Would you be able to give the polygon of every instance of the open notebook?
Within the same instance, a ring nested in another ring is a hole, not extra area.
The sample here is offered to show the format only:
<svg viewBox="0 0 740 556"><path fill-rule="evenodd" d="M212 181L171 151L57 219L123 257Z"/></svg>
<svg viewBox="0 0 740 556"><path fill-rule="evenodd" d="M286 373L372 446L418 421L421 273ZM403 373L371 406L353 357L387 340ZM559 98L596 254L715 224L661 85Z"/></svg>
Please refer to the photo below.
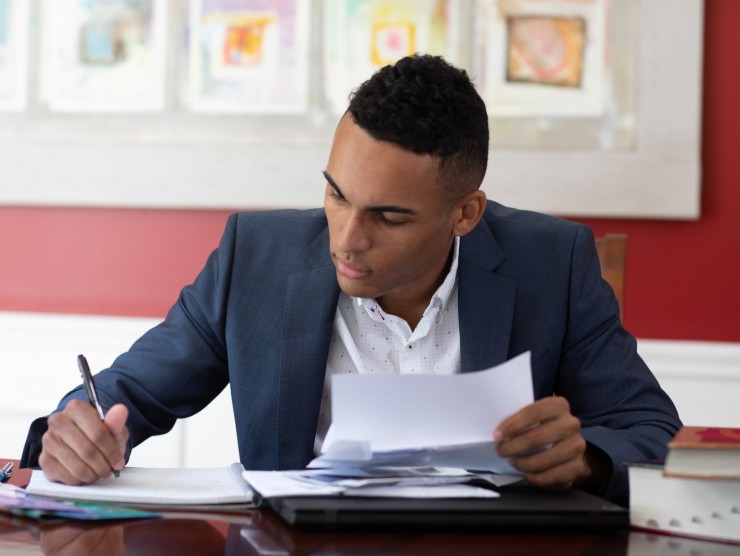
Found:
<svg viewBox="0 0 740 556"><path fill-rule="evenodd" d="M241 476L243 468L238 462L228 467L214 468L147 468L127 467L122 470L119 478L111 477L97 482L91 485L71 486L48 481L40 470L34 470L26 491L32 494L55 498L137 505L149 505L163 507L187 507L217 505L222 506L227 505L248 506L252 504L253 492Z"/></svg>

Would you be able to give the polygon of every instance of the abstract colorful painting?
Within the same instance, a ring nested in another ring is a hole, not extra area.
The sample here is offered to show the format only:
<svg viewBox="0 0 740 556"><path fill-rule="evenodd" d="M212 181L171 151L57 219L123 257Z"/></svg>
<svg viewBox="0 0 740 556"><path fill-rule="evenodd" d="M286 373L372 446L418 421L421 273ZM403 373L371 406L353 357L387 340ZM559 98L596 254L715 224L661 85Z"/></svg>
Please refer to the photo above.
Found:
<svg viewBox="0 0 740 556"><path fill-rule="evenodd" d="M459 63L458 23L460 15L460 1L453 0L326 0L324 4L325 28L324 42L325 80L325 90L332 112L341 113L346 108L349 92L380 67L393 63L402 57L418 52L445 56L451 63Z"/></svg>
<svg viewBox="0 0 740 556"><path fill-rule="evenodd" d="M188 75L185 93L186 103L192 111L212 112L275 113L294 113L306 110L308 99L308 3L295 0L191 0L188 54Z"/></svg>
<svg viewBox="0 0 740 556"><path fill-rule="evenodd" d="M507 69L506 80L510 82L524 82L571 87L580 87L583 68L583 61L586 38L586 21L582 18L517 16L507 17Z"/></svg>
<svg viewBox="0 0 740 556"><path fill-rule="evenodd" d="M78 112L103 112L158 111L164 108L167 3L155 0L45 0L43 4L42 47L43 68L41 97L51 111Z"/></svg>
<svg viewBox="0 0 740 556"><path fill-rule="evenodd" d="M475 7L476 26L473 68L480 80L481 90L491 116L536 118L551 117L601 117L608 107L610 48L607 32L611 4L610 0L477 0Z"/></svg>

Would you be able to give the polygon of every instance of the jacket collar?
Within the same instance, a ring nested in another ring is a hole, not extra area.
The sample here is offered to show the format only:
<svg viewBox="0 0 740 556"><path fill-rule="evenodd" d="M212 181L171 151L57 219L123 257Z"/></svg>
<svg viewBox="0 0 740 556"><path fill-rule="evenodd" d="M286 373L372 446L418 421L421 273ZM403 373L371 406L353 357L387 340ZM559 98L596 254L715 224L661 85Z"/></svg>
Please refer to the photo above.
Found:
<svg viewBox="0 0 740 556"><path fill-rule="evenodd" d="M508 358L508 350L514 310L514 301L516 285L514 280L496 272L505 259L505 253L493 235L486 221L482 218L477 226L461 240L460 261L458 273L458 305L461 345L461 367L463 372L481 370L503 362Z"/></svg>

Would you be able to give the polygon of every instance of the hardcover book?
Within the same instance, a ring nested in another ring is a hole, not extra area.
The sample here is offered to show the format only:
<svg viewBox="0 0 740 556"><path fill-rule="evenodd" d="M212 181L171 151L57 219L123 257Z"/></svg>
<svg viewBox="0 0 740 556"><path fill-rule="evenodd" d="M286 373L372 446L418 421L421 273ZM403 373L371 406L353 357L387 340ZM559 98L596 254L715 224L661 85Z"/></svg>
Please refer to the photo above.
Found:
<svg viewBox="0 0 740 556"><path fill-rule="evenodd" d="M639 529L676 535L735 543L740 543L740 481L718 479L714 480L666 476L661 465L641 464L629 464L630 514L630 522L632 526Z"/></svg>
<svg viewBox="0 0 740 556"><path fill-rule="evenodd" d="M668 445L669 450L665 463L664 473L668 476L728 479L740 481L740 428L701 427L695 426L683 426Z"/></svg>

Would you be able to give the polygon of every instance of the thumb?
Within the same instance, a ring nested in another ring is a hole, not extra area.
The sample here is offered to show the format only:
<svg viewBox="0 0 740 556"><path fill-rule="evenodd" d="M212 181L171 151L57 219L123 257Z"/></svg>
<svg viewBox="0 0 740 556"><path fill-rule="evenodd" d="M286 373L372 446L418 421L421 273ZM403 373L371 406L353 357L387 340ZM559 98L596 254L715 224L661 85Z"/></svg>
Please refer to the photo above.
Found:
<svg viewBox="0 0 740 556"><path fill-rule="evenodd" d="M105 416L104 420L105 424L114 436L120 435L125 425L128 415L128 410L126 406L122 404L116 404L109 409Z"/></svg>

